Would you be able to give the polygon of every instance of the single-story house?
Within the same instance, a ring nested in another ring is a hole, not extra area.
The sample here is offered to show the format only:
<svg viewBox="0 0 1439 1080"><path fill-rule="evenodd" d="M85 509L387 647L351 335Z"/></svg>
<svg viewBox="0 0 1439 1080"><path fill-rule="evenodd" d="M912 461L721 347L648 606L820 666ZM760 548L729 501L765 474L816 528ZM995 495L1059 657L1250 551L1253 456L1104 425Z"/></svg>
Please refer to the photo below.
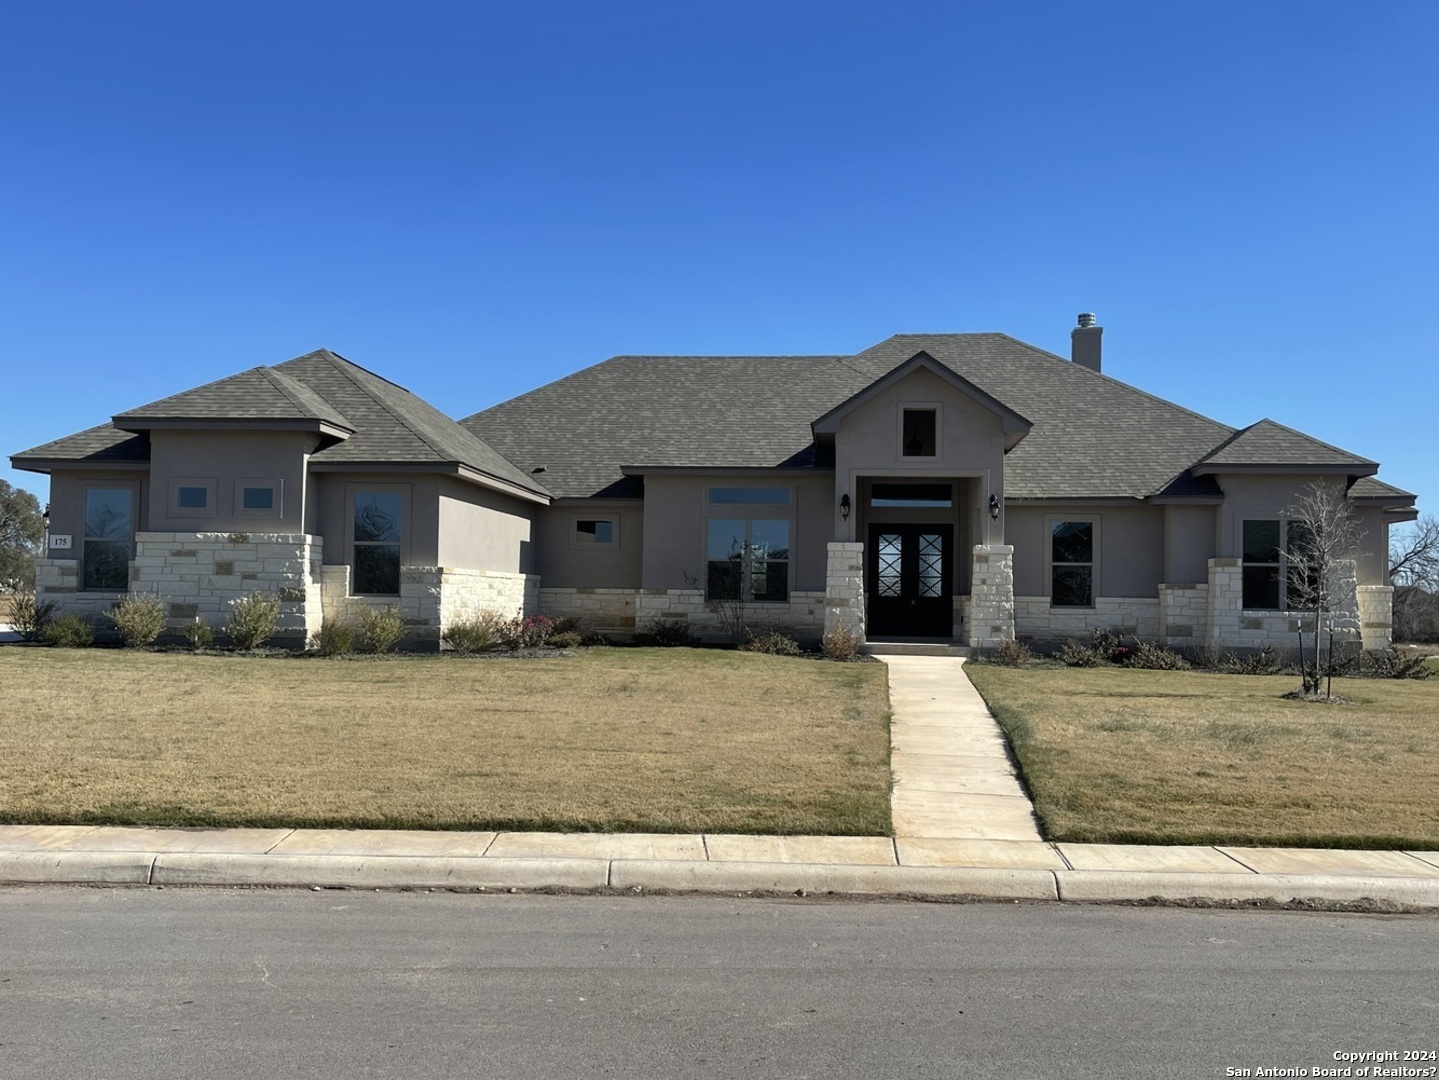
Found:
<svg viewBox="0 0 1439 1080"><path fill-rule="evenodd" d="M258 589L281 595L284 632L296 640L367 605L396 605L415 643L434 645L445 626L484 609L578 617L585 629L631 631L672 619L713 637L738 599L749 622L814 637L840 624L871 639L924 639L987 647L1014 636L1047 639L1111 627L1180 648L1294 643L1286 558L1289 511L1309 483L1325 483L1350 497L1363 537L1347 574L1337 633L1370 649L1389 644L1391 603L1386 560L1389 525L1414 518L1414 496L1377 479L1378 463L1265 419L1239 431L1102 374L1101 327L1081 315L1068 360L1000 333L898 335L852 356L616 357L456 422L394 383L324 349L118 413L109 422L13 456L13 466L51 475L51 521L36 590L65 610L99 617L128 592L158 592L176 625L198 618L223 625L230 599Z"/></svg>

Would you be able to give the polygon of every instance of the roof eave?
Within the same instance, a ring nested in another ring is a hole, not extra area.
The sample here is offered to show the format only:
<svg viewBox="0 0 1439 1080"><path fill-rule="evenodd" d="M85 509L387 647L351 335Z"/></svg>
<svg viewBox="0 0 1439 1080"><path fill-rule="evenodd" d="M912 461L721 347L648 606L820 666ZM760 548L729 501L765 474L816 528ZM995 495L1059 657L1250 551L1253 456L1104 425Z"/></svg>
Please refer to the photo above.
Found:
<svg viewBox="0 0 1439 1080"><path fill-rule="evenodd" d="M548 505L554 496L547 491L530 489L462 463L451 461L421 462L369 461L347 461L337 462L312 458L309 467L311 471L333 473L386 473L447 475L541 505Z"/></svg>
<svg viewBox="0 0 1439 1080"><path fill-rule="evenodd" d="M1267 464L1261 463L1227 464L1201 463L1192 467L1190 471L1195 475L1240 474L1302 475L1337 475L1355 477L1374 476L1379 470L1379 464L1371 462L1355 462L1347 464Z"/></svg>
<svg viewBox="0 0 1439 1080"><path fill-rule="evenodd" d="M157 418L122 414L112 418L113 425L120 430L138 434L154 430L273 431L284 430L314 432L339 440L348 439L356 429L330 421L316 418L226 418L204 417L173 417Z"/></svg>

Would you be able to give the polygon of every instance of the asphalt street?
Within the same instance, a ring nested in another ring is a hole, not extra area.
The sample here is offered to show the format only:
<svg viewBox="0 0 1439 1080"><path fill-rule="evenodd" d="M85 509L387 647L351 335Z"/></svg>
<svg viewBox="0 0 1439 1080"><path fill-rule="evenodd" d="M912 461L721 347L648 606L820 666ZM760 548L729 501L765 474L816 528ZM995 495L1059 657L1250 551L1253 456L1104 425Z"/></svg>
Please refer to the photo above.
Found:
<svg viewBox="0 0 1439 1080"><path fill-rule="evenodd" d="M1439 1050L1439 919L1429 917L1008 904L965 905L666 897L23 887L0 889L0 1078L479 1077L549 1080L564 1077L1006 1078L1223 1077L1232 1069L1344 1067L1334 1053Z"/></svg>

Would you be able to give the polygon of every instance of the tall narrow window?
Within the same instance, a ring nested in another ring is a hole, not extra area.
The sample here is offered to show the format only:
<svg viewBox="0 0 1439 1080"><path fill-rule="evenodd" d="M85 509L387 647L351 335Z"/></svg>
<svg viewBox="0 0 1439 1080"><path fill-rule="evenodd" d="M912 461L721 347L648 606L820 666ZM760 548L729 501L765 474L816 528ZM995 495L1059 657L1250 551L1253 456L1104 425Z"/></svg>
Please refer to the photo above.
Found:
<svg viewBox="0 0 1439 1080"><path fill-rule="evenodd" d="M1246 610L1278 610L1280 605L1281 521L1275 520L1244 520L1242 526L1242 604Z"/></svg>
<svg viewBox="0 0 1439 1080"><path fill-rule="evenodd" d="M91 488L86 490L86 505L82 559L82 589L88 591L125 591L128 587L128 572L133 535L132 492L130 488Z"/></svg>
<svg viewBox="0 0 1439 1080"><path fill-rule="evenodd" d="M356 493L354 499L354 521L353 594L358 595L398 595L400 591L400 575L403 497L397 492L361 492Z"/></svg>
<svg viewBox="0 0 1439 1080"><path fill-rule="evenodd" d="M1052 577L1051 607L1093 607L1094 525L1093 521L1064 521L1052 523L1051 573Z"/></svg>
<svg viewBox="0 0 1439 1080"><path fill-rule="evenodd" d="M902 455L906 457L935 457L937 453L937 411L932 408L913 409L905 408L902 413Z"/></svg>

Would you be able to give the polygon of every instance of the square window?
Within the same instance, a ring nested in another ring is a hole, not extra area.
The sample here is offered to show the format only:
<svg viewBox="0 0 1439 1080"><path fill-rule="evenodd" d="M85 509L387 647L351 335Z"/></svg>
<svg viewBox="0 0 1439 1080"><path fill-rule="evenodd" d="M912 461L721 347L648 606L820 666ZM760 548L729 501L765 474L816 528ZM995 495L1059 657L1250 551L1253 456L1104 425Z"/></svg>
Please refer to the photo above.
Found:
<svg viewBox="0 0 1439 1080"><path fill-rule="evenodd" d="M176 501L177 507L183 509L205 509L208 504L208 493L207 488L200 486L181 486L177 488Z"/></svg>
<svg viewBox="0 0 1439 1080"><path fill-rule="evenodd" d="M597 519L593 520L583 519L576 522L576 540L582 545L608 545L614 543L614 521Z"/></svg>

